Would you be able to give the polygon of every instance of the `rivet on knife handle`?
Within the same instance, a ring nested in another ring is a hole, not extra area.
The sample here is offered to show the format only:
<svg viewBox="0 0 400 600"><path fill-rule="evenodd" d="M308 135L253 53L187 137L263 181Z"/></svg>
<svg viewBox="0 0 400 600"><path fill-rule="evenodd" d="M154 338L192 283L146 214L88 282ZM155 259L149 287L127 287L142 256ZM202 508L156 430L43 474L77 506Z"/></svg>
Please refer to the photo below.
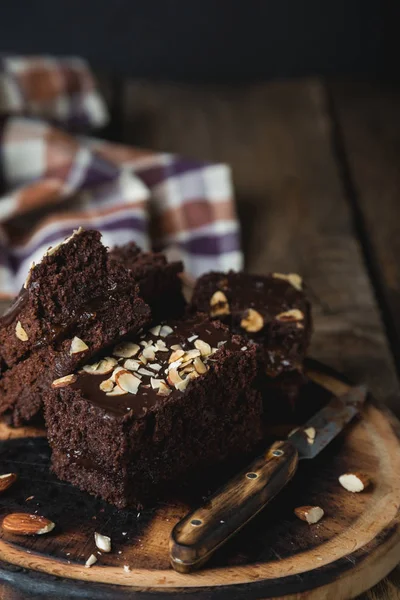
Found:
<svg viewBox="0 0 400 600"><path fill-rule="evenodd" d="M216 549L222 545L256 515L292 478L296 470L298 462L298 454L296 448L288 441L280 441L274 443L266 452L214 494L205 504L188 515L175 526L171 534L169 547L171 563L174 569L180 572L187 573L200 567L209 559Z"/></svg>

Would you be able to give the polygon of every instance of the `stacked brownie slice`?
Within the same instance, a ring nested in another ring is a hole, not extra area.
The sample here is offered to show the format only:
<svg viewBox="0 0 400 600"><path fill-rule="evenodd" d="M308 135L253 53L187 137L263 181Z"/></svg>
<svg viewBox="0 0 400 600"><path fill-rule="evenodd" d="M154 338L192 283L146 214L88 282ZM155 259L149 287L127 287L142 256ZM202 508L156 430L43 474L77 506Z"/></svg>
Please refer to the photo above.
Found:
<svg viewBox="0 0 400 600"><path fill-rule="evenodd" d="M120 507L142 507L155 500L170 484L191 473L252 449L262 437L263 409L269 412L277 399L295 397L303 380L302 367L311 332L310 308L299 276L274 273L264 277L238 273L209 273L198 280L190 306L186 308L181 281L182 263L168 263L163 254L143 252L133 243L107 251L98 232L79 229L62 244L48 250L40 263L31 268L24 286L13 305L0 321L0 339L2 359L0 385L0 411L16 426L30 421L44 409L49 442L52 449L52 469L59 477Z"/></svg>
<svg viewBox="0 0 400 600"><path fill-rule="evenodd" d="M151 321L150 307L138 296L138 288L132 275L121 265L112 265L109 261L107 249L102 245L100 232L79 230L57 247L49 249L39 264L32 266L25 283L16 300L0 321L0 341L2 357L6 368L0 380L0 413L7 415L11 423L17 426L34 418L41 411L43 394L55 377L67 374L94 355L128 334L135 333Z"/></svg>
<svg viewBox="0 0 400 600"><path fill-rule="evenodd" d="M305 294L301 277L295 274L274 273L264 276L232 272L225 273L213 272L200 277L196 285L191 304L191 310L207 312L211 318L222 320L229 326L232 332L244 335L249 342L258 346L262 375L257 382L266 395L266 410L270 409L273 400L287 400L292 403L303 383L303 363L309 343L312 329L310 305Z"/></svg>
<svg viewBox="0 0 400 600"><path fill-rule="evenodd" d="M180 477L252 448L261 438L262 396L251 385L257 373L257 347L248 347L243 337L234 335L221 323L211 321L203 315L192 317L157 325L141 335L119 344L100 360L87 364L80 370L54 382L45 402L45 414L49 441L52 447L52 467L57 476L120 507L130 506L139 507L151 501L171 483Z"/></svg>
<svg viewBox="0 0 400 600"><path fill-rule="evenodd" d="M183 263L178 261L169 263L163 253L144 252L133 242L120 246L115 247L109 251L110 262L115 265L121 265L129 270L139 286L140 296L150 305L154 321L182 316L186 305L182 291L182 282L180 276L183 270Z"/></svg>

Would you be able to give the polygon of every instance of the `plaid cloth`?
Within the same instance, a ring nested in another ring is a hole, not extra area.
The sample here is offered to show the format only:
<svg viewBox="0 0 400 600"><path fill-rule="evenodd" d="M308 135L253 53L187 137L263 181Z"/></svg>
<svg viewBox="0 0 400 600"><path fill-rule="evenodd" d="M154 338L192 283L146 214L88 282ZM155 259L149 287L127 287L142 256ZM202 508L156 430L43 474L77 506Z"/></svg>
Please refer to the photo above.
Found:
<svg viewBox="0 0 400 600"><path fill-rule="evenodd" d="M238 223L233 202L230 169L225 165L188 160L172 154L156 153L86 137L75 137L65 131L73 124L105 125L107 112L101 98L95 89L93 78L84 62L77 59L8 58L2 58L0 69L0 121L0 296L7 297L14 295L21 286L32 261L38 262L49 245L55 245L79 226L100 229L105 245L111 246L134 240L144 249L164 250L169 259L183 259L188 276L196 277L209 270L241 269L242 265ZM65 130L55 127L54 123L62 125Z"/></svg>

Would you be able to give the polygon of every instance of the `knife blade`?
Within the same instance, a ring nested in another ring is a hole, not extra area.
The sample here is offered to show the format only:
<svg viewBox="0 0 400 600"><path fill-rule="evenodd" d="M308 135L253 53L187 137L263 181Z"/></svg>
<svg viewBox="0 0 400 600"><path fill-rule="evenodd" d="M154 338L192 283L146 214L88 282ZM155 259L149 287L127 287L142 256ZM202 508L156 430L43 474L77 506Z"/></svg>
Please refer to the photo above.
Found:
<svg viewBox="0 0 400 600"><path fill-rule="evenodd" d="M323 408L315 414L302 426L292 432L287 439L275 442L261 455L208 499L204 505L194 510L177 523L171 533L169 544L170 561L173 568L181 573L188 573L201 567L215 551L259 513L293 477L297 469L299 459L313 459L335 438L360 410L367 395L366 386L354 386L346 393L340 396L336 396Z"/></svg>

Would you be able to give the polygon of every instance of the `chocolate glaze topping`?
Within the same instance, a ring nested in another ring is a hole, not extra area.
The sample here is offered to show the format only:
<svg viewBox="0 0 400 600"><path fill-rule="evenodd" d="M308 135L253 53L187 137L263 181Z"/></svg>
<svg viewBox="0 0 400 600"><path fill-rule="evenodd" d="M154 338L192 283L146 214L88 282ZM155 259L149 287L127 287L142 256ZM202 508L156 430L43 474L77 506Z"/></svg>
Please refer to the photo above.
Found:
<svg viewBox="0 0 400 600"><path fill-rule="evenodd" d="M185 393L171 386L171 394L167 396L158 395L157 390L151 387L150 380L150 375L134 373L141 375L141 384L136 394L129 393L119 396L109 396L98 387L102 381L110 378L111 373L104 375L97 375L81 371L76 382L70 386L81 392L82 396L95 405L106 411L107 416L113 416L120 417L132 411L132 416L138 419L145 415L147 411L158 404L170 400L174 395ZM154 344L158 339L162 339L168 348L167 352L156 351L155 359L142 367L151 373L157 379L163 378L166 382L167 376L165 370L169 365L168 361L172 353L171 346L179 344L186 351L195 349L194 340L187 341L195 336L207 343L213 348L220 349L222 345L227 349L240 350L240 343L236 338L232 339L227 329L221 324L208 321L199 321L192 320L169 324L174 332L162 338L147 331L142 337L134 341L138 343L143 340L149 341ZM158 364L162 367L158 372L151 369L150 364ZM207 359L203 360L209 364L216 356L216 352ZM120 359L121 367L127 359ZM134 359L138 358L137 354Z"/></svg>

